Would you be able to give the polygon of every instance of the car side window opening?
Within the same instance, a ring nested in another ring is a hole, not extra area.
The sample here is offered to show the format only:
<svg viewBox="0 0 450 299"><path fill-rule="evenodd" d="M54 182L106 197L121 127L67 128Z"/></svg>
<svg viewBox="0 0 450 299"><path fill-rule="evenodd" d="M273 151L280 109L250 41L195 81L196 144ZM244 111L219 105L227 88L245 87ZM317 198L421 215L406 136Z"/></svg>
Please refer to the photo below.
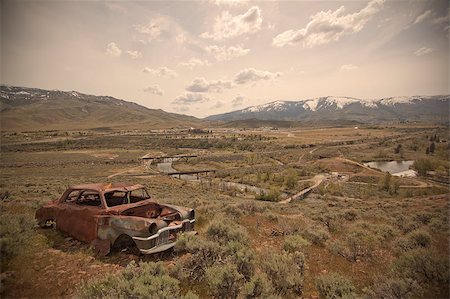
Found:
<svg viewBox="0 0 450 299"><path fill-rule="evenodd" d="M126 192L118 191L114 191L105 193L104 195L107 206L110 207L116 206L124 204L134 203L151 198L145 189L141 188L142 189L138 189Z"/></svg>
<svg viewBox="0 0 450 299"><path fill-rule="evenodd" d="M79 196L76 200L76 205L93 206L100 207L101 205L101 201L100 196L98 192L86 190L87 191L81 191Z"/></svg>
<svg viewBox="0 0 450 299"><path fill-rule="evenodd" d="M138 202L143 200L150 199L150 197L147 192L144 188L140 188L142 189L131 190L133 191L128 192L129 202L132 203Z"/></svg>
<svg viewBox="0 0 450 299"><path fill-rule="evenodd" d="M70 192L67 196L65 200L65 202L70 203L75 203L80 194L80 190L74 190Z"/></svg>
<svg viewBox="0 0 450 299"><path fill-rule="evenodd" d="M126 192L118 191L111 191L113 192L108 192L104 194L106 203L108 207L111 207L128 203L127 195Z"/></svg>

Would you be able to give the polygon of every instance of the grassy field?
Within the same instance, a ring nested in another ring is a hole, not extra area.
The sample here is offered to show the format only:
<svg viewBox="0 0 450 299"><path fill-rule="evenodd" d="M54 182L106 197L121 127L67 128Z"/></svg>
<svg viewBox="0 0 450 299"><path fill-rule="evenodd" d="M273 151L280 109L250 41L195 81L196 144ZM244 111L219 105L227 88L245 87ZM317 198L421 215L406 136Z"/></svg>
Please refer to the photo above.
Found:
<svg viewBox="0 0 450 299"><path fill-rule="evenodd" d="M93 131L2 133L0 186L1 204L1 297L140 297L149 293L161 298L259 297L320 298L449 298L449 187L432 179L437 175L448 179L449 167L448 128L425 125L403 125L390 127L296 128L276 131L265 129L242 130L216 128L212 134L198 135L177 132L123 131ZM39 229L34 222L34 212L45 202L58 198L68 185L92 182L130 182L144 184L159 202L176 204L196 208L198 236L193 237L181 236L174 250L154 256L137 257L126 252L114 252L105 257L96 257L89 246L51 229ZM140 158L147 153L154 155L197 154L197 158L174 163L173 167L180 171L208 169L216 170L215 174L199 182L190 182L174 178L145 169ZM429 175L415 178L395 178L377 170L364 167L361 162L378 160L427 160ZM294 194L312 185L312 178L319 174L326 174L326 180L305 199L283 204L278 202L281 193ZM234 182L271 190L270 198L235 190L220 188L222 182ZM440 136L433 153L425 154L435 135Z"/></svg>

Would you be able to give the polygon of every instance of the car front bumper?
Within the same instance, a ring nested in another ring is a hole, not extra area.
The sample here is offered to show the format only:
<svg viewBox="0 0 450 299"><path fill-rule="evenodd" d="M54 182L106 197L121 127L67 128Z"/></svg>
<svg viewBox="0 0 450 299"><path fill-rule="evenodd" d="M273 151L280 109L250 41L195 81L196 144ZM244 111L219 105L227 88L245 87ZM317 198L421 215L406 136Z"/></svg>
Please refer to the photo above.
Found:
<svg viewBox="0 0 450 299"><path fill-rule="evenodd" d="M153 235L148 237L132 237L138 248L142 254L151 254L161 252L167 250L175 246L176 240L176 233L182 233L197 234L193 229L195 221L195 219L185 219L178 225L169 226L161 229Z"/></svg>

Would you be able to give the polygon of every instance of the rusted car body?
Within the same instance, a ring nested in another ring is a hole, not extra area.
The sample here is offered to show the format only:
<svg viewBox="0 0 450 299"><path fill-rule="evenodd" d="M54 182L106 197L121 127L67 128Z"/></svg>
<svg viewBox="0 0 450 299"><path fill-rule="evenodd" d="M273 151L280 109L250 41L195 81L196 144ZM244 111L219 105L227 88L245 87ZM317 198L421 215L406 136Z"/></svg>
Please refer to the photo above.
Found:
<svg viewBox="0 0 450 299"><path fill-rule="evenodd" d="M140 253L149 254L160 252L168 249L174 246L177 234L181 232L194 233L195 213L193 209L178 206L157 204L150 196L143 185L118 184L85 184L68 187L59 200L52 201L36 211L36 219L41 227L49 226L55 222L57 229L81 241L91 243L98 253L108 254L112 246L119 248L136 246Z"/></svg>

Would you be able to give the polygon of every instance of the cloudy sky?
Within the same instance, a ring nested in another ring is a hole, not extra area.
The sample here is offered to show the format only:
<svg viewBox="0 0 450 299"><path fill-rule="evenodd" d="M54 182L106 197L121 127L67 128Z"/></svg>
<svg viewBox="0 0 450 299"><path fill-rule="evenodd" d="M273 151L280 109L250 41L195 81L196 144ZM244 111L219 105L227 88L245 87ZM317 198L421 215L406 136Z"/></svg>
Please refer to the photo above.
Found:
<svg viewBox="0 0 450 299"><path fill-rule="evenodd" d="M253 2L234 0L201 0L197 1L147 1L129 2L87 1L1 1L1 83L6 84L47 89L74 90L95 95L109 95L138 103L147 107L202 117L277 100L298 100L329 95L374 98L392 96L449 94L449 5L447 0L437 1L269 1Z"/></svg>

